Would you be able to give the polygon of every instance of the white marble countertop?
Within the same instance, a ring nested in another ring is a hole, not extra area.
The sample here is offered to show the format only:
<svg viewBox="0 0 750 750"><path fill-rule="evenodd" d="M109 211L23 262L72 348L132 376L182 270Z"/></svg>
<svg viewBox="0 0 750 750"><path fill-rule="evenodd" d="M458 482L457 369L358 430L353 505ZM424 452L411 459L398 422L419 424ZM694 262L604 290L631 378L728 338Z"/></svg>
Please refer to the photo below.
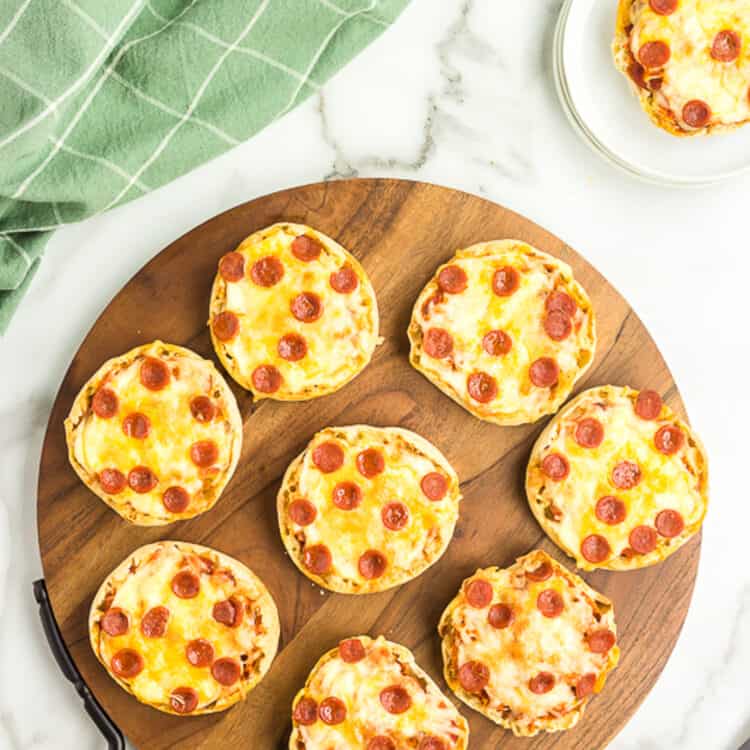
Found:
<svg viewBox="0 0 750 750"><path fill-rule="evenodd" d="M178 236L222 210L274 190L331 177L384 175L431 181L481 194L528 216L579 249L626 296L651 331L673 371L693 421L707 445L712 462L712 504L704 530L702 560L692 605L676 649L653 691L611 747L617 750L736 750L750 735L747 671L750 664L750 568L745 558L750 512L747 490L748 350L750 254L747 247L749 179L693 192L648 186L616 172L587 149L569 127L555 96L550 64L552 31L562 0L414 0L399 22L314 98L246 144L137 202L57 233L29 293L0 347L0 748L101 748L102 742L70 685L62 678L45 643L31 592L31 581L41 575L36 532L36 479L43 431L57 387L79 342L105 304L143 263Z"/></svg>

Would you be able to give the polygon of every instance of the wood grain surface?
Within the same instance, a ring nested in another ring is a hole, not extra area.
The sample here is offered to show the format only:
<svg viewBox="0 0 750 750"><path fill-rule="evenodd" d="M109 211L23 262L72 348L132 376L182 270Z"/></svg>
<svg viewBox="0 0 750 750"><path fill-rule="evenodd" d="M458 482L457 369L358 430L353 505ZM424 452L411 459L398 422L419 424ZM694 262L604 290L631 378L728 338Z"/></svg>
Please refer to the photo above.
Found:
<svg viewBox="0 0 750 750"><path fill-rule="evenodd" d="M545 422L507 429L484 423L466 413L409 366L406 330L413 302L438 265L460 248L487 239L519 238L568 262L591 296L598 319L599 343L594 364L578 389L610 383L657 389L673 409L685 416L680 396L655 343L625 300L583 258L557 238L517 214L475 196L424 183L375 179L321 183L283 191L241 205L203 224L170 245L135 275L99 317L72 361L51 412L41 460L38 491L38 530L43 567L56 618L77 666L102 705L137 748L284 748L289 739L291 701L319 656L347 635L379 633L414 650L417 660L445 691L436 623L463 579L481 566L505 566L534 547L542 547L567 565L573 565L546 537L527 508L522 480L530 449ZM235 387L244 421L244 448L237 472L216 507L200 517L166 527L146 528L129 525L81 484L67 461L62 423L79 388L104 360L156 338L188 347L215 360L206 326L209 292L219 257L256 230L281 219L309 224L337 239L364 264L378 295L384 341L367 370L336 394L303 403L264 402L255 409L249 396ZM87 613L94 593L104 577L134 548L165 537L205 544L241 559L265 581L277 603L283 629L279 653L268 675L245 702L221 715L189 718L169 717L141 704L118 687L97 662L87 640ZM381 426L400 425L424 435L444 452L461 477L464 500L454 538L442 560L417 579L393 591L355 598L322 591L300 574L284 552L276 522L275 498L285 467L316 431L326 426L363 422ZM658 677L674 645L688 608L699 559L698 537L660 566L636 572L586 574L585 580L614 600L623 659L602 693L592 700L578 727L566 733L519 740L461 704L460 709L471 723L471 748L598 750L604 747L632 715Z"/></svg>

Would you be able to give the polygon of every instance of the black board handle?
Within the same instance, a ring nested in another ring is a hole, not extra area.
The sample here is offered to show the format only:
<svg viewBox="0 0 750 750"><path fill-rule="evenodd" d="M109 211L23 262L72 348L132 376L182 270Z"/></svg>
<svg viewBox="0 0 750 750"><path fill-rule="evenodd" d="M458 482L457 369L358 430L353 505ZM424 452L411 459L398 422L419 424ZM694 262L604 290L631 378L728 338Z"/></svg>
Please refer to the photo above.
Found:
<svg viewBox="0 0 750 750"><path fill-rule="evenodd" d="M109 750L125 750L125 741L120 729L115 725L93 695L78 671L63 640L53 613L44 579L39 579L33 583L34 598L38 602L40 618L48 644L63 675L75 686L77 692L83 701L85 710L94 722L106 740Z"/></svg>

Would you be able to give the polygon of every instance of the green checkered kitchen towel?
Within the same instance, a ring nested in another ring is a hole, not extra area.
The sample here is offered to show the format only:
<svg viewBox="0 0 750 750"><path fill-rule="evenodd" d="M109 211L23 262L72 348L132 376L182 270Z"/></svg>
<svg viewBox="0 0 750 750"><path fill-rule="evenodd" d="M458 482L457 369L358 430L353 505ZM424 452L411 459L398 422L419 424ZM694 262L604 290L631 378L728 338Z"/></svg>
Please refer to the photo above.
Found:
<svg viewBox="0 0 750 750"><path fill-rule="evenodd" d="M409 0L0 0L0 332L4 331L38 265L51 231L143 195L245 140L301 102L393 22Z"/></svg>

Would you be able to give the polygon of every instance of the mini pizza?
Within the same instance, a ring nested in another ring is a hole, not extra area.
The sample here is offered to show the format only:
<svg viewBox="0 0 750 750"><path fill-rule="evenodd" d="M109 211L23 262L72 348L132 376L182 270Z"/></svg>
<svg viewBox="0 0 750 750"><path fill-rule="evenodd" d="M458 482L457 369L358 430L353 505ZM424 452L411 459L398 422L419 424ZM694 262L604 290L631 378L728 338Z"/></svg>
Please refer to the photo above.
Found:
<svg viewBox="0 0 750 750"><path fill-rule="evenodd" d="M592 694L600 692L619 659L613 608L611 602L542 551L536 549L505 570L495 567L479 570L464 582L460 591L444 611L439 626L444 662L445 679L458 697L468 705L518 736L532 736L541 731L553 732L571 728L579 721Z"/></svg>
<svg viewBox="0 0 750 750"><path fill-rule="evenodd" d="M105 362L83 387L77 396L65 424L70 462L81 480L108 505L124 518L138 525L159 525L192 517L211 509L235 471L240 454L242 439L242 423L235 399L226 382L211 362L182 347L155 341Z"/></svg>
<svg viewBox="0 0 750 750"><path fill-rule="evenodd" d="M244 698L262 680L276 653L279 636L279 623L275 603L263 583L241 562L209 548L183 542L163 541L142 547L134 552L106 578L95 596L89 615L90 642L97 658L115 681L140 701L163 712L180 715L196 715L223 711Z"/></svg>
<svg viewBox="0 0 750 750"><path fill-rule="evenodd" d="M243 241L238 248L220 259L211 295L209 324L215 350L231 377L257 397L288 401L305 400L334 392L358 375L368 364L376 346L380 343L378 310L374 290L364 270L351 254L329 237L305 225L279 223L255 233Z"/></svg>
<svg viewBox="0 0 750 750"><path fill-rule="evenodd" d="M339 646L323 655L311 672L304 687L295 698L292 711L293 727L289 743L290 750L328 750L350 748L366 750L464 750L468 747L469 729L466 721L425 672L416 663L413 655L406 647L387 641L381 636L374 640L365 635L342 641Z"/></svg>
<svg viewBox="0 0 750 750"><path fill-rule="evenodd" d="M316 584L333 591L355 594L371 593L402 584L417 576L440 558L451 539L458 516L461 497L457 475L443 455L425 439L405 429L357 426L327 428L317 434L287 469L278 496L278 517L283 542L295 565Z"/></svg>
<svg viewBox="0 0 750 750"><path fill-rule="evenodd" d="M452 399L479 418L502 425L514 425L531 422L558 409L593 360L596 341L594 315L588 295L574 279L569 265L520 241L506 240L481 243L460 251L441 268L423 290L416 303L409 328L412 365Z"/></svg>
<svg viewBox="0 0 750 750"><path fill-rule="evenodd" d="M664 560L699 531L707 508L708 467L703 447L691 429L666 406L657 392L646 389L638 392L626 387L605 386L588 389L570 402L547 426L534 445L526 472L526 491L531 510L550 538L586 570L597 568L624 570L644 567Z"/></svg>
<svg viewBox="0 0 750 750"><path fill-rule="evenodd" d="M750 121L750 0L620 0L613 51L617 67L628 77L644 109L657 126L676 136L712 134L733 129Z"/></svg>

